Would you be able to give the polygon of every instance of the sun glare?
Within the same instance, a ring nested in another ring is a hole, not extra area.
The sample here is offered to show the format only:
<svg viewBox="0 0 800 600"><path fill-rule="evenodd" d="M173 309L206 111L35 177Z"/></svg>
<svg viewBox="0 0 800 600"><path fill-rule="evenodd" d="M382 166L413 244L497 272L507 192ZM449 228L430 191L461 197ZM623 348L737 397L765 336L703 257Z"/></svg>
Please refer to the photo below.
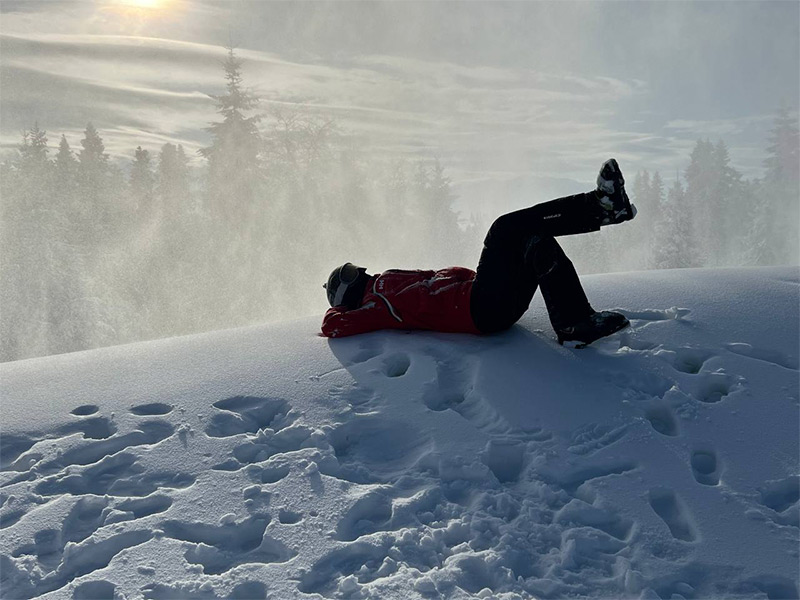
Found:
<svg viewBox="0 0 800 600"><path fill-rule="evenodd" d="M114 0L111 2L105 1L100 5L102 10L109 10L114 13L132 20L149 20L155 18L161 19L174 14L176 9L181 3L177 0Z"/></svg>
<svg viewBox="0 0 800 600"><path fill-rule="evenodd" d="M147 9L150 8L154 9L159 7L162 4L163 0L118 0L118 3L124 6Z"/></svg>

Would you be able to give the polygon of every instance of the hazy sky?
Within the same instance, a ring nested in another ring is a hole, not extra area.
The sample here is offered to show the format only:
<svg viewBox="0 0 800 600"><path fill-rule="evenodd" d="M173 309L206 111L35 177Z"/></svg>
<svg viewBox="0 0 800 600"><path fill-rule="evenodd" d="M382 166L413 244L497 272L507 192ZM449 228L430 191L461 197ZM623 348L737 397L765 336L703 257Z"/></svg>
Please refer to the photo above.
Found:
<svg viewBox="0 0 800 600"><path fill-rule="evenodd" d="M723 138L730 146L734 165L749 177L760 176L767 134L776 108L782 101L797 110L800 87L800 2L386 2L213 2L209 0L21 1L1 0L0 143L7 148L19 143L21 130L36 122L49 132L53 147L63 132L76 148L87 121L94 121L112 155L131 157L137 144L156 152L165 141L181 142L192 152L209 141L203 128L216 118L213 101L205 94L222 90L220 62L229 39L240 49L246 83L264 97L263 108L276 103L301 103L322 108L378 155L439 156L457 185L465 208L479 207L484 197L501 195L542 200L557 193L581 190L591 184L602 159L615 155L626 170L657 169L669 179L686 164L689 152L698 137Z"/></svg>

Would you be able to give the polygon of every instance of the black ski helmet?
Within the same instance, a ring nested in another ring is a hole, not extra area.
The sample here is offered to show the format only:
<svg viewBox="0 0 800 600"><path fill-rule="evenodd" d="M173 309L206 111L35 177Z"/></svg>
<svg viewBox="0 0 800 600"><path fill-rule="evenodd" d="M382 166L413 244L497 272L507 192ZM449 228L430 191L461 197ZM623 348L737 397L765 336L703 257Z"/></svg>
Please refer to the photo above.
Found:
<svg viewBox="0 0 800 600"><path fill-rule="evenodd" d="M345 306L351 310L357 308L361 300L367 279L366 268L356 266L352 263L348 262L333 270L330 275L326 284L322 285L326 290L329 303L332 307L337 306Z"/></svg>

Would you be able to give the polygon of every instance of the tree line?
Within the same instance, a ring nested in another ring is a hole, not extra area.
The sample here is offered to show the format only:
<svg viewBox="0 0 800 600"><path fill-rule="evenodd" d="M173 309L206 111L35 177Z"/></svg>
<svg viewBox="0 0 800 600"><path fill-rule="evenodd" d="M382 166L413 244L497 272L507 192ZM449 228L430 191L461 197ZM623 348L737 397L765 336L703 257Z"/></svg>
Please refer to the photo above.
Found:
<svg viewBox="0 0 800 600"><path fill-rule="evenodd" d="M666 182L659 172L639 171L626 185L629 195L640 211L633 223L621 226L605 228L600 232L566 240L565 246L576 255L576 263L583 272L600 272L649 269L797 264L800 259L800 142L797 118L783 106L776 115L765 152L763 177L748 180L731 165L729 149L724 140L697 139L685 169Z"/></svg>
<svg viewBox="0 0 800 600"><path fill-rule="evenodd" d="M137 146L127 170L110 160L100 133L90 122L75 150L63 134L54 153L45 131L36 124L24 133L16 153L0 164L3 187L0 226L0 360L5 361L254 323L318 311L325 298L321 285L334 267L348 260L386 267L457 264L474 261L478 225L459 227L450 180L437 159L378 161L363 153L333 119L304 108L258 111L259 99L243 85L241 61L230 48L224 64L225 93L213 97L219 118L207 128L212 143L199 151L205 168L195 169L181 144L164 143L157 155Z"/></svg>

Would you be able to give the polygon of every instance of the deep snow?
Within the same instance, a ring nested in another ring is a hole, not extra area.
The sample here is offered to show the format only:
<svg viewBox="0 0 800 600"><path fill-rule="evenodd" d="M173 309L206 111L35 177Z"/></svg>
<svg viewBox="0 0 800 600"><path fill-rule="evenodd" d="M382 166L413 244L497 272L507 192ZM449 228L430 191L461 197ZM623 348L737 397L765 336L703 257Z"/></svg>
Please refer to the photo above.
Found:
<svg viewBox="0 0 800 600"><path fill-rule="evenodd" d="M131 345L2 365L2 471L0 475L0 597L5 598L157 598L389 598L640 597L645 598L798 597L798 268L781 268L661 271L585 277L587 292L596 308L619 308L631 318L633 327L580 351L557 346L540 299L513 330L489 337L417 332L380 332L331 341L318 336L319 318Z"/></svg>

